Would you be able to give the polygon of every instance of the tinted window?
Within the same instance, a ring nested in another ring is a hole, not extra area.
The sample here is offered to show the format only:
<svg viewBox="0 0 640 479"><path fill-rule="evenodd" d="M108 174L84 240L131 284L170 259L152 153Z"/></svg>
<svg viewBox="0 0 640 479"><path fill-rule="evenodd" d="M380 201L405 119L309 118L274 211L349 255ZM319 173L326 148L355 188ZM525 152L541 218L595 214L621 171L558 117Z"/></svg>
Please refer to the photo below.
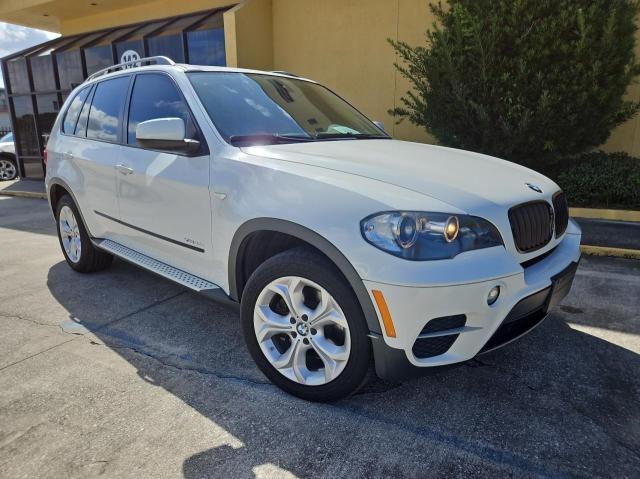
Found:
<svg viewBox="0 0 640 479"><path fill-rule="evenodd" d="M110 80L103 81L97 85L90 110L87 131L87 137L108 141L117 141L118 137L119 116L123 107L129 81L129 77L121 77Z"/></svg>
<svg viewBox="0 0 640 479"><path fill-rule="evenodd" d="M87 126L88 121L89 111L91 107L91 100L92 94L91 96L91 92L88 97L83 106L75 128L74 134L77 136L86 136Z"/></svg>
<svg viewBox="0 0 640 479"><path fill-rule="evenodd" d="M37 114L37 120L40 133L42 137L42 145L46 145L46 140L52 129L60 108L60 102L57 94L42 94L36 96Z"/></svg>
<svg viewBox="0 0 640 479"><path fill-rule="evenodd" d="M18 154L22 156L38 156L40 153L37 138L35 124L35 119L33 109L32 98L29 96L17 96L12 99L16 118L15 123L19 142L17 143Z"/></svg>
<svg viewBox="0 0 640 479"><path fill-rule="evenodd" d="M37 56L30 59L34 86L36 91L52 91L56 90L55 78L53 64L51 55L47 55Z"/></svg>
<svg viewBox="0 0 640 479"><path fill-rule="evenodd" d="M103 45L85 49L85 57L87 72L90 75L95 72L102 69L113 65L112 50L110 45Z"/></svg>
<svg viewBox="0 0 640 479"><path fill-rule="evenodd" d="M188 39L189 59L190 64L201 65L226 66L226 61L224 31L223 27L217 29L213 29L187 32Z"/></svg>
<svg viewBox="0 0 640 479"><path fill-rule="evenodd" d="M195 135L195 127L191 121L187 106L170 78L164 75L144 74L136 77L129 109L128 144L136 144L135 131L138 123L152 119L175 117L183 119L186 125L186 135L192 139Z"/></svg>
<svg viewBox="0 0 640 479"><path fill-rule="evenodd" d="M176 35L168 35L149 38L148 43L149 52L150 56L155 56L159 55L168 57L175 62L180 63L184 62L184 56L182 38L181 33Z"/></svg>
<svg viewBox="0 0 640 479"><path fill-rule="evenodd" d="M73 134L79 115L85 100L89 92L90 88L84 88L75 96L66 112L63 124L63 132L70 134Z"/></svg>
<svg viewBox="0 0 640 479"><path fill-rule="evenodd" d="M6 63L8 71L11 90L12 93L23 93L30 92L31 88L29 83L28 72L25 58L20 58L15 60L11 60Z"/></svg>
<svg viewBox="0 0 640 479"><path fill-rule="evenodd" d="M79 50L74 50L70 51L67 51L56 54L57 63L60 86L61 89L73 89L84 81L81 58Z"/></svg>

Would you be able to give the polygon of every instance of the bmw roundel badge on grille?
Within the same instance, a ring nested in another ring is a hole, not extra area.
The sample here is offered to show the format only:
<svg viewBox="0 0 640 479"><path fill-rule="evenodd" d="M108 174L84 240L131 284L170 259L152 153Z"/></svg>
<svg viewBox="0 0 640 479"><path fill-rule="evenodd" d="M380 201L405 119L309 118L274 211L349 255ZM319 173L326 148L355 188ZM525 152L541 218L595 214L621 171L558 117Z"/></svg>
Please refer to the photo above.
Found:
<svg viewBox="0 0 640 479"><path fill-rule="evenodd" d="M543 193L543 190L538 186L534 184L527 182L524 184L532 190L538 193Z"/></svg>

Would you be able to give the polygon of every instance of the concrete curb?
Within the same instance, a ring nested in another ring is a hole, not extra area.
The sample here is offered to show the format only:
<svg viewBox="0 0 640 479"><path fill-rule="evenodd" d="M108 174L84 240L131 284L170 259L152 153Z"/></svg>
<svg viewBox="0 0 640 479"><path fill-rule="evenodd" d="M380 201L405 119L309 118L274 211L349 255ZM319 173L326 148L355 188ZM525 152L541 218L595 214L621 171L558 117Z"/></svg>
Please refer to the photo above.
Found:
<svg viewBox="0 0 640 479"><path fill-rule="evenodd" d="M571 217L575 217L592 219L613 220L635 222L640 222L640 211L632 210L597 209L595 208L575 208L569 208Z"/></svg>
<svg viewBox="0 0 640 479"><path fill-rule="evenodd" d="M599 246L581 245L581 252L586 255L603 256L617 257L631 259L635 259L640 260L640 250Z"/></svg>
<svg viewBox="0 0 640 479"><path fill-rule="evenodd" d="M0 191L0 196L6 196L19 197L39 199L46 199L46 194L44 193L33 192L19 191L9 191L3 190L5 191Z"/></svg>

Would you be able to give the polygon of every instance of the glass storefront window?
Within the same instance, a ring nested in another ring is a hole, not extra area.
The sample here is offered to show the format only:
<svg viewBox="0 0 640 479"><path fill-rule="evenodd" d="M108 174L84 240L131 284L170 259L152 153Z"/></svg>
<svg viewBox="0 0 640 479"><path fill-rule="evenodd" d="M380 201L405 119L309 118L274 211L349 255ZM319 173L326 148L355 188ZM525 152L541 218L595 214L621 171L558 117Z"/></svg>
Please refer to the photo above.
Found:
<svg viewBox="0 0 640 479"><path fill-rule="evenodd" d="M84 78L82 70L82 62L80 54L80 50L73 50L57 53L56 55L60 85L60 88L64 90L71 90L84 81Z"/></svg>
<svg viewBox="0 0 640 479"><path fill-rule="evenodd" d="M61 106L60 101L57 94L36 95L37 116L38 126L42 137L41 144L45 145Z"/></svg>
<svg viewBox="0 0 640 479"><path fill-rule="evenodd" d="M140 58L144 57L144 48L142 40L132 40L130 41L126 41L116 44L116 52L118 64L123 62L123 55L127 52L135 52Z"/></svg>
<svg viewBox="0 0 640 479"><path fill-rule="evenodd" d="M35 91L52 91L57 89L55 79L53 63L51 55L38 55L30 58Z"/></svg>
<svg viewBox="0 0 640 479"><path fill-rule="evenodd" d="M7 61L7 66L11 89L11 93L27 93L31 91L28 74L27 64L25 58L19 58L8 62Z"/></svg>
<svg viewBox="0 0 640 479"><path fill-rule="evenodd" d="M188 42L189 60L190 64L216 66L226 66L226 58L225 47L224 30L221 28L217 29L213 29L193 31L187 33Z"/></svg>
<svg viewBox="0 0 640 479"><path fill-rule="evenodd" d="M161 31L148 38L147 42L150 56L160 55L167 56L177 63L186 62L183 39L183 32L191 26L197 23L207 16L204 14L199 14L180 18L170 23Z"/></svg>
<svg viewBox="0 0 640 479"><path fill-rule="evenodd" d="M96 46L84 49L87 74L90 75L102 69L110 66L114 64L113 59L111 45L104 45L100 46Z"/></svg>
<svg viewBox="0 0 640 479"><path fill-rule="evenodd" d="M152 56L162 55L167 57L178 63L182 63L185 61L182 40L182 35L164 35L166 36L153 37L148 40L149 55Z"/></svg>
<svg viewBox="0 0 640 479"><path fill-rule="evenodd" d="M141 58L147 56L145 53L144 40L145 37L159 29L164 25L168 24L170 21L161 21L159 22L149 23L138 29L133 30L128 36L119 38L115 43L116 48L117 60L119 63L123 62L123 55L127 52L134 52Z"/></svg>
<svg viewBox="0 0 640 479"><path fill-rule="evenodd" d="M226 66L226 61L224 29L223 15L221 11L208 17L203 21L187 32L187 45L189 56L189 60L190 64L217 66Z"/></svg>
<svg viewBox="0 0 640 479"><path fill-rule="evenodd" d="M31 96L30 95L12 97L12 101L15 115L15 124L18 141L16 145L18 155L25 156L36 156L40 155L39 147L37 137L35 120Z"/></svg>

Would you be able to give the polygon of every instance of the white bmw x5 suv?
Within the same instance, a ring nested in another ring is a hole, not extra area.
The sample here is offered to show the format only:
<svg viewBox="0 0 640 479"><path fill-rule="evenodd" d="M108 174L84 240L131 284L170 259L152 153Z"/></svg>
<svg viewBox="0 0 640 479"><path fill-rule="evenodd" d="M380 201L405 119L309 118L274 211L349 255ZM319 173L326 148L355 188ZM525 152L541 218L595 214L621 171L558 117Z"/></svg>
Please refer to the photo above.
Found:
<svg viewBox="0 0 640 479"><path fill-rule="evenodd" d="M167 58L157 57L112 67L93 75L72 93L61 110L48 142L47 190L66 262L82 274L103 269L117 256L206 295L239 304L246 345L259 368L277 386L307 400L331 401L353 393L364 383L372 366L380 377L396 381L435 367L460 363L509 342L534 328L570 289L579 259L580 228L570 219L564 195L554 182L529 169L481 154L395 140L340 97L315 82L284 73L175 64Z"/></svg>

